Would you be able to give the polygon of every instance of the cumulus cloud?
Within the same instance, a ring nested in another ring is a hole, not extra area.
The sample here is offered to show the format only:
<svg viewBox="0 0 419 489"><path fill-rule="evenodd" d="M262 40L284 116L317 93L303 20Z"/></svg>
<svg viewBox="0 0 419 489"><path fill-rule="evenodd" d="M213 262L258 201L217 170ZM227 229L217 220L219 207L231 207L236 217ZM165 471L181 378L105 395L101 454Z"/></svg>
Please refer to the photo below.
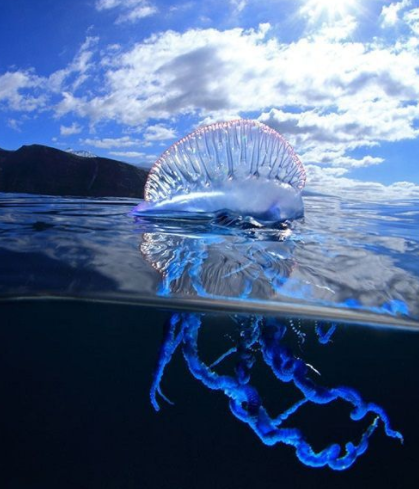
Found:
<svg viewBox="0 0 419 489"><path fill-rule="evenodd" d="M0 76L0 107L3 105L12 110L30 112L41 108L45 105L47 98L45 92L39 95L35 94L38 89L44 88L45 84L45 79L36 75L31 71L9 71Z"/></svg>
<svg viewBox="0 0 419 489"><path fill-rule="evenodd" d="M338 112L325 112L321 109L313 109L309 111L297 112L287 112L275 109L261 115L260 120L282 133L295 136L300 144L313 142L318 143L344 143L353 149L360 146L369 146L378 140L395 141L416 137L418 133L413 126L415 121L419 116L419 107L410 105L398 107L396 104L372 102L363 104L363 111L357 105L344 111Z"/></svg>
<svg viewBox="0 0 419 489"><path fill-rule="evenodd" d="M157 8L153 6L148 4L137 6L137 7L125 13L120 15L117 19L116 23L122 23L129 22L133 23L141 19L152 15L157 12Z"/></svg>
<svg viewBox="0 0 419 489"><path fill-rule="evenodd" d="M409 182L397 182L391 185L385 185L375 182L371 182L361 181L343 177L338 173L333 173L330 169L324 168L314 165L309 165L306 167L308 175L308 183L306 190L323 194L334 195L346 198L367 201L365 200L376 201L394 199L419 199L419 186Z"/></svg>
<svg viewBox="0 0 419 489"><path fill-rule="evenodd" d="M51 75L48 80L48 88L54 92L58 93L65 89L75 91L88 79L88 72L92 70L94 66L93 62L94 50L100 38L96 37L88 36L81 46L73 59L65 68L58 70Z"/></svg>
<svg viewBox="0 0 419 489"><path fill-rule="evenodd" d="M398 2L392 3L388 6L383 6L381 13L381 23L382 27L387 27L396 25L400 20L399 16L399 12L411 5L411 0L402 0Z"/></svg>
<svg viewBox="0 0 419 489"><path fill-rule="evenodd" d="M242 118L239 113L239 112L230 111L226 110L226 111L221 110L214 113L206 115L206 117L205 117L201 120L199 125L202 126L209 125L218 122L230 121L235 120Z"/></svg>
<svg viewBox="0 0 419 489"><path fill-rule="evenodd" d="M351 37L354 33L358 26L358 24L354 16L350 15L346 15L344 19L340 19L332 23L324 23L320 29L316 29L312 37L322 38L329 41L342 41L347 39Z"/></svg>
<svg viewBox="0 0 419 489"><path fill-rule="evenodd" d="M137 164L147 167L151 166L157 159L156 155L135 151L110 151L109 154L118 158L133 159L140 162Z"/></svg>
<svg viewBox="0 0 419 489"><path fill-rule="evenodd" d="M62 98L54 107L55 115L59 117L69 113L80 113L82 116L83 112L81 109L80 104L85 102L87 100L84 98L79 98L68 92L64 90L61 94Z"/></svg>
<svg viewBox="0 0 419 489"><path fill-rule="evenodd" d="M115 156L129 158L146 158L146 153L134 151L112 151L108 154Z"/></svg>
<svg viewBox="0 0 419 489"><path fill-rule="evenodd" d="M114 8L123 4L126 3L125 0L97 0L95 5L97 10L100 10L98 11Z"/></svg>
<svg viewBox="0 0 419 489"><path fill-rule="evenodd" d="M100 11L105 10L116 9L121 12L117 18L116 23L123 23L128 22L133 23L143 18L153 15L158 12L158 8L147 0L97 0L96 4L96 9Z"/></svg>
<svg viewBox="0 0 419 489"><path fill-rule="evenodd" d="M419 58L415 50L402 47L390 48L375 43L370 45L352 42L335 42L322 38L311 39L303 38L292 44L282 44L265 36L269 27L265 25L256 30L233 29L221 32L215 29L191 30L181 33L170 31L155 35L119 55L103 61L105 68L104 89L88 99L75 97L67 93L59 108L61 113L72 110L95 121L113 119L128 125L139 125L151 118L165 119L186 114L198 114L204 117L212 116L218 112L238 113L259 111L266 108L290 106L330 109L340 115L356 106L358 111L367 113L373 106L377 112L393 106L401 110L407 102L417 103L419 91ZM373 129L381 133L380 123L385 116L382 112Z"/></svg>
<svg viewBox="0 0 419 489"><path fill-rule="evenodd" d="M112 120L128 126L144 126L151 120L171 120L186 115L198 116L203 122L212 122L226 117L259 113L259 119L285 135L297 147L305 162L339 169L343 172L351 168L381 164L383 158L366 154L354 158L352 151L359 148L371 148L383 141L392 142L418 137L419 105L419 54L412 43L386 45L376 40L370 43L343 41L339 35L323 27L317 34L304 37L292 43L281 43L269 35L270 25L264 24L257 29L191 29L182 33L171 31L155 34L125 51L119 50L101 58L103 81L99 89L80 98L69 89L56 107L57 115L72 113L88 118L94 123ZM150 126L144 135L145 143L175 138L176 134L167 126L161 123ZM350 21L345 37L356 27Z"/></svg>
<svg viewBox="0 0 419 489"><path fill-rule="evenodd" d="M237 12L241 12L245 9L247 5L249 0L230 0L230 3L235 11Z"/></svg>
<svg viewBox="0 0 419 489"><path fill-rule="evenodd" d="M76 123L73 123L69 126L60 125L60 135L63 136L68 136L81 133L83 127Z"/></svg>
<svg viewBox="0 0 419 489"><path fill-rule="evenodd" d="M293 145L297 147L306 162L353 168L378 164L385 161L381 158L368 156L358 159L345 155L356 148L376 146L379 141L398 141L409 138L413 139L419 135L419 131L414 128L415 121L419 118L419 109L417 105L399 106L389 103L364 103L362 107L355 105L344 112L330 112L324 113L321 109L299 112L290 112L274 109L261 115L258 119L284 135Z"/></svg>
<svg viewBox="0 0 419 489"><path fill-rule="evenodd" d="M183 32L167 31L158 33L126 49L113 45L98 51L96 38L88 37L68 66L44 79L29 71L8 72L0 76L0 104L19 110L34 110L45 105L45 97L54 97L54 110L56 118L68 114L89 119L93 125L109 121L133 128L142 128L144 142L129 137L84 139L86 145L118 151L179 137L168 123L187 116L205 123L251 115L273 127L286 136L296 147L307 163L329 171L328 178L343 177L350 168L381 164L382 157L369 155L367 149L381 144L419 137L419 57L417 37L404 35L391 44L376 38L368 42L352 41L349 37L356 27L356 21L349 15L346 27L340 20L327 24L291 43L282 42L273 35L267 23L255 29L190 29ZM389 25L392 11L414 30L419 28L419 9L407 9L404 1L394 3L393 10L383 11L381 17ZM119 15L125 15L146 4L136 0L100 0L95 3L98 10L116 10ZM361 156L353 156L353 151L359 149Z"/></svg>
<svg viewBox="0 0 419 489"><path fill-rule="evenodd" d="M407 12L404 16L404 20L414 33L418 36L419 36L419 8L415 8Z"/></svg>
<svg viewBox="0 0 419 489"><path fill-rule="evenodd" d="M105 138L101 139L97 138L93 139L88 138L81 141L83 144L91 146L98 148L108 149L113 148L123 148L136 146L140 145L139 141L133 140L128 136L124 136L119 138Z"/></svg>
<svg viewBox="0 0 419 489"><path fill-rule="evenodd" d="M7 121L8 128L9 127L18 132L21 132L21 121L11 118Z"/></svg>
<svg viewBox="0 0 419 489"><path fill-rule="evenodd" d="M164 141L169 139L173 139L177 137L175 130L162 124L158 124L156 125L151 125L147 127L144 135L144 139L148 142L155 141Z"/></svg>

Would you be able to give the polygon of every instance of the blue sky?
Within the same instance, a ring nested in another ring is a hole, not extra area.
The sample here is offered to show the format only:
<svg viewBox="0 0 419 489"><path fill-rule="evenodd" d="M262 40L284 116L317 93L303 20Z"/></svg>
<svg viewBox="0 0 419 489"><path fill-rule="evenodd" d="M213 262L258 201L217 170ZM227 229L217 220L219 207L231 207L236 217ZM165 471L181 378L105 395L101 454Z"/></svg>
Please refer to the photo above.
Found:
<svg viewBox="0 0 419 489"><path fill-rule="evenodd" d="M308 170L308 188L362 196L379 195L385 198L419 196L419 4L417 0L208 0L204 1L122 0L2 0L0 25L0 147L13 150L24 144L39 143L63 149L71 147L145 166L151 164L167 146L202 124L240 117L257 119L280 131L293 145Z"/></svg>

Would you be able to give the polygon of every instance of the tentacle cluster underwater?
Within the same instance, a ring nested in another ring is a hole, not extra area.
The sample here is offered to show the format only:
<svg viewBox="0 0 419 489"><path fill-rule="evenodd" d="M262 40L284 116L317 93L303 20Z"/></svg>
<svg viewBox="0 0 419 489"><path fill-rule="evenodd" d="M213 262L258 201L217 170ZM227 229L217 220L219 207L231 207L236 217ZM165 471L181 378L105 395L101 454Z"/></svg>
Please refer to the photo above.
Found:
<svg viewBox="0 0 419 489"><path fill-rule="evenodd" d="M181 347L184 358L191 374L209 389L223 392L228 399L231 412L238 419L248 425L264 444L271 446L282 444L294 447L297 458L305 465L312 467L328 467L334 470L345 470L352 466L358 457L367 451L370 437L381 423L387 436L403 442L403 437L399 432L392 429L387 415L383 408L371 402L366 402L354 388L341 386L330 388L316 384L309 376L313 368L295 355L283 342L287 327L276 319L253 315L244 317L234 316L240 331L240 338L237 345L226 352L216 361L209 365L203 362L199 355L198 336L202 324L203 314L191 313L175 313L168 322L150 392L151 403L156 411L160 410L158 395L171 405L172 402L162 393L161 384L165 370L177 349ZM300 408L308 403L319 405L326 405L338 400L346 402L352 407L350 418L354 421L364 420L369 414L372 418L358 442L348 441L343 448L336 442L319 451L313 449L300 429L283 426ZM301 394L302 398L276 417L269 414L257 389L251 385L251 372L256 359L255 350L260 350L263 360L280 382L293 384ZM239 356L234 375L220 375L213 369L233 353ZM329 341L335 329L335 324L328 329L318 326L319 342L324 344Z"/></svg>

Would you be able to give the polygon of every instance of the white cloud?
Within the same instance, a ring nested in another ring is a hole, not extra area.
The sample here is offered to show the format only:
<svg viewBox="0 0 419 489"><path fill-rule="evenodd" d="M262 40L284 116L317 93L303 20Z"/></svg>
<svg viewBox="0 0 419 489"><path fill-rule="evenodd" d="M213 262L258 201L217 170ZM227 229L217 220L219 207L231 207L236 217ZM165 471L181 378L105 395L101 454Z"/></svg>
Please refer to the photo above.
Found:
<svg viewBox="0 0 419 489"><path fill-rule="evenodd" d="M227 121L236 120L241 118L239 112L233 112L220 110L212 114L209 114L201 120L199 125L202 126L209 125L218 122L222 122Z"/></svg>
<svg viewBox="0 0 419 489"><path fill-rule="evenodd" d="M124 3L124 0L97 0L95 5L97 10L101 11L102 10L114 8Z"/></svg>
<svg viewBox="0 0 419 489"><path fill-rule="evenodd" d="M65 91L61 93L62 97L61 101L54 108L56 116L59 117L72 112L79 113L83 116L83 112L80 105L86 102L86 98L77 98L69 92Z"/></svg>
<svg viewBox="0 0 419 489"><path fill-rule="evenodd" d="M404 20L415 34L419 37L419 8L418 8L407 11L403 18Z"/></svg>
<svg viewBox="0 0 419 489"><path fill-rule="evenodd" d="M102 11L100 10L105 10L112 9L117 7L126 8L131 8L136 6L139 4L144 3L144 0L97 0L95 5L97 10Z"/></svg>
<svg viewBox="0 0 419 489"><path fill-rule="evenodd" d="M398 2L392 3L388 6L383 6L381 13L381 23L382 27L390 27L395 25L400 21L399 15L400 11L410 6L411 4L411 0L402 0Z"/></svg>
<svg viewBox="0 0 419 489"><path fill-rule="evenodd" d="M144 4L136 7L134 9L130 10L125 13L120 15L117 19L116 23L120 24L122 23L129 22L133 23L141 19L152 15L158 12L157 8L153 6L148 4Z"/></svg>
<svg viewBox="0 0 419 489"><path fill-rule="evenodd" d="M88 78L88 72L93 69L94 65L92 59L94 55L94 50L100 38L96 37L88 36L85 41L81 46L73 60L64 68L53 73L48 80L49 89L58 93L64 90L76 91Z"/></svg>
<svg viewBox="0 0 419 489"><path fill-rule="evenodd" d="M249 0L230 0L230 3L235 11L240 12L242 12L245 8L247 5Z"/></svg>
<svg viewBox="0 0 419 489"><path fill-rule="evenodd" d="M36 90L44 87L45 83L44 79L35 75L32 71L9 71L0 76L0 104L4 104L7 108L18 111L25 111L30 112L39 109L45 105L47 97L44 92L37 97Z"/></svg>
<svg viewBox="0 0 419 489"><path fill-rule="evenodd" d="M360 200L365 201L375 201L397 199L419 199L419 186L409 182L397 182L391 185L385 185L375 182L368 182L342 177L342 173L334 173L329 169L319 167L315 165L309 165L306 167L308 175L306 190L329 195L335 195L343 198Z"/></svg>
<svg viewBox="0 0 419 489"><path fill-rule="evenodd" d="M11 118L7 121L8 128L9 127L18 132L21 132L21 121Z"/></svg>
<svg viewBox="0 0 419 489"><path fill-rule="evenodd" d="M176 138L176 134L167 121L173 122L186 115L207 123L251 114L280 131L292 142L305 162L335 172L327 177L343 176L350 168L380 164L384 159L368 154L368 149L381 143L413 139L419 137L419 57L417 37L402 36L391 45L377 39L362 43L347 40L356 27L356 23L351 16L346 26L339 21L322 26L318 31L291 43L283 43L274 37L267 24L248 30L238 28L221 31L216 29L190 29L184 32L167 31L155 34L127 49L120 46L110 46L99 51L97 38L88 37L68 66L52 74L48 80L37 76L31 71L8 72L0 76L0 105L17 110L44 109L48 98L55 98L55 117L72 114L89 119L92 125L108 121L143 129L145 142L127 137L84 140L86 144L106 149L113 148L120 150ZM118 14L124 15L145 4L139 1L103 0L96 3L98 10L118 8ZM401 11L401 6L397 13L414 31L419 22L419 9ZM362 149L361 156L353 157L354 149Z"/></svg>
<svg viewBox="0 0 419 489"><path fill-rule="evenodd" d="M282 43L268 35L269 25L263 24L256 30L232 29L224 31L213 29L191 29L183 33L168 31L154 35L126 51L120 51L102 57L103 81L97 91L79 98L69 89L56 108L57 115L72 113L89 118L94 123L111 120L130 126L145 126L149 120L172 120L188 114L207 122L249 113L261 113L260 119L285 134L296 147L305 162L343 169L380 164L384 159L364 152L362 157L353 157L352 150L359 148L369 149L383 141L391 142L418 138L419 104L419 54L414 44L398 42L389 46L375 40L370 43L342 41L339 36L323 28L318 33L289 44ZM145 142L176 138L174 131L161 123L155 124L145 131ZM350 21L345 36L354 29Z"/></svg>
<svg viewBox="0 0 419 489"><path fill-rule="evenodd" d="M81 133L82 129L82 127L78 124L74 122L69 126L60 125L60 135L63 136L68 136Z"/></svg>
<svg viewBox="0 0 419 489"><path fill-rule="evenodd" d="M187 1L175 5L171 5L167 10L171 13L180 12L184 12L193 8L195 8L196 5L194 1Z"/></svg>
<svg viewBox="0 0 419 489"><path fill-rule="evenodd" d="M350 157L344 154L360 147L366 148L376 146L379 141L397 141L416 138L419 134L419 130L414 128L415 121L419 119L419 107L415 105L399 106L388 102L377 102L365 103L361 106L355 105L345 111L324 113L319 109L295 113L274 109L260 116L259 120L280 132L296 147L305 162L344 167L357 167L374 165L384 162L383 158L367 156L360 159Z"/></svg>
<svg viewBox="0 0 419 489"><path fill-rule="evenodd" d="M129 22L133 23L143 18L153 15L158 12L157 7L147 0L97 0L96 5L96 9L100 11L117 8L121 13L117 18L116 23L120 24L121 23Z"/></svg>
<svg viewBox="0 0 419 489"><path fill-rule="evenodd" d="M90 139L88 138L81 141L81 143L87 145L92 146L98 148L108 149L113 148L123 148L136 146L140 145L139 141L133 140L127 136L122 136L124 137L116 138Z"/></svg>
<svg viewBox="0 0 419 489"><path fill-rule="evenodd" d="M332 23L324 23L320 29L316 29L313 36L314 38L318 37L330 41L342 41L347 39L351 37L354 33L358 26L358 24L354 16L346 15L345 18L337 20Z"/></svg>
<svg viewBox="0 0 419 489"><path fill-rule="evenodd" d="M105 62L105 83L95 95L86 100L67 93L59 109L61 113L71 109L95 121L112 119L128 125L139 125L151 118L166 119L184 114L199 113L202 117L214 116L218 111L234 113L256 111L279 106L289 106L330 108L337 113L344 113L354 107L363 112L365 108L403 108L405 102L417 101L419 92L419 57L416 51L401 47L395 48L351 42L339 43L322 38L310 39L304 38L292 44L281 44L274 39L264 39L268 28L264 26L257 30L231 29L223 32L213 29L187 31L181 34L171 31L156 35ZM383 133L377 121L374 130Z"/></svg>
<svg viewBox="0 0 419 489"><path fill-rule="evenodd" d="M109 154L114 156L130 158L145 158L146 156L146 154L142 152L130 151L113 151L109 152Z"/></svg>
<svg viewBox="0 0 419 489"><path fill-rule="evenodd" d="M132 159L137 160L135 161L139 163L133 163L141 166L148 167L152 165L157 159L157 156L152 154L147 154L142 152L132 151L112 151L108 153L112 156L119 158Z"/></svg>
<svg viewBox="0 0 419 489"><path fill-rule="evenodd" d="M157 124L155 125L147 126L144 136L145 141L149 142L154 141L164 141L169 139L173 139L177 137L175 130L172 128L167 127L162 124Z"/></svg>

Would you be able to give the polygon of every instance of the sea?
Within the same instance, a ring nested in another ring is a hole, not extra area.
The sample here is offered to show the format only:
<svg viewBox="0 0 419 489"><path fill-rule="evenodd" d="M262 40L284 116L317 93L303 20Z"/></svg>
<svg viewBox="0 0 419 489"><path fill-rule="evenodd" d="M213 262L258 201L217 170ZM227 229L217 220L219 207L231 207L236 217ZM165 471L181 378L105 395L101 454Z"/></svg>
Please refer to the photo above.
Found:
<svg viewBox="0 0 419 489"><path fill-rule="evenodd" d="M21 194L0 194L0 487L6 489L190 489L356 488L407 489L419 487L419 200L363 202L318 194L305 195L305 218L291 223L267 227L253 220L224 212L213 215L167 215L148 220L131 214L137 200L116 198L69 198Z"/></svg>

